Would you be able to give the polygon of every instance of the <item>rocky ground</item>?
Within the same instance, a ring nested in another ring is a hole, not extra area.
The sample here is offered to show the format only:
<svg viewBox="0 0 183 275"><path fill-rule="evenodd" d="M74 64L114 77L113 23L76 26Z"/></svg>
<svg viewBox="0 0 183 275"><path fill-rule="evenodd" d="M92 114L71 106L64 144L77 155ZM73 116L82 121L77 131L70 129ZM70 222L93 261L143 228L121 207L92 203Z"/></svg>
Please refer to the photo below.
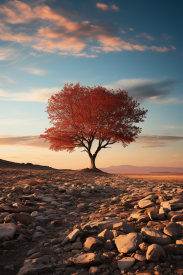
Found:
<svg viewBox="0 0 183 275"><path fill-rule="evenodd" d="M128 176L102 173L90 173L86 171L59 170L42 167L35 167L31 165L16 165L7 167L5 164L0 166L0 275L23 275L27 274L62 275L72 274L77 275L99 274L104 275L131 274L183 274L183 180L149 181L140 178L132 179Z"/></svg>

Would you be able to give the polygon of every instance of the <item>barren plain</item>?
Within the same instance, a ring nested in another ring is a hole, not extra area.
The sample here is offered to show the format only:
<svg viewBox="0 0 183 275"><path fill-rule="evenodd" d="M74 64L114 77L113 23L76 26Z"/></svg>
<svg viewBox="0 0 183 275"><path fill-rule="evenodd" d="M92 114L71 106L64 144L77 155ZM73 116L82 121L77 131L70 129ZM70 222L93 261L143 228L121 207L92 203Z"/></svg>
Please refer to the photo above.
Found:
<svg viewBox="0 0 183 275"><path fill-rule="evenodd" d="M183 274L183 174L119 174L93 173L86 170L59 170L41 166L36 166L29 164L18 164L1 160L0 162L0 275L26 275L30 274L59 275L64 274L80 275L99 274L103 275L134 274L144 274L149 275L156 274Z"/></svg>

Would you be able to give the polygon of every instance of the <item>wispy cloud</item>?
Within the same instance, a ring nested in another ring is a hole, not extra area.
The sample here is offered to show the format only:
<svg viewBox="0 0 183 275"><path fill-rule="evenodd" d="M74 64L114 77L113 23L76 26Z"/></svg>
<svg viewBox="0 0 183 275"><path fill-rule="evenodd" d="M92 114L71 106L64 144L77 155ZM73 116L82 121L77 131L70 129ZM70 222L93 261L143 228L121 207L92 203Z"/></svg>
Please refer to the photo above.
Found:
<svg viewBox="0 0 183 275"><path fill-rule="evenodd" d="M53 87L51 88L35 88L27 89L27 91L15 93L13 93L0 89L0 98L1 100L12 101L34 101L47 102L50 97L54 94L59 92L62 89L59 87Z"/></svg>
<svg viewBox="0 0 183 275"><path fill-rule="evenodd" d="M96 57L98 53L107 53L113 51L144 51L151 50L159 52L165 52L170 50L166 47L149 46L129 43L125 41L120 37L115 37L115 31L110 28L97 26L92 24L88 21L76 22L62 15L66 13L62 10L59 12L44 4L44 1L38 1L28 4L17 0L6 2L6 4L0 5L0 13L2 17L0 21L0 39L4 41L11 41L22 44L22 45L31 47L37 51L49 53L57 53L61 55L69 55L77 57L83 57L92 58ZM96 4L97 8L104 10L111 10L118 11L119 9L115 4L107 5L100 2ZM14 57L9 53L0 54L0 60ZM27 24L27 29L26 26L22 28L19 24ZM39 71L33 71L33 73L40 75ZM91 42L96 44L95 46L91 46ZM130 32L134 30L129 27ZM31 24L34 20L35 24ZM32 53L30 54L34 55L36 54Z"/></svg>
<svg viewBox="0 0 183 275"><path fill-rule="evenodd" d="M130 31L134 31L134 29L133 28L129 28Z"/></svg>
<svg viewBox="0 0 183 275"><path fill-rule="evenodd" d="M8 48L0 47L0 61L12 60L12 59L16 58L19 54L17 51L11 48Z"/></svg>
<svg viewBox="0 0 183 275"><path fill-rule="evenodd" d="M8 126L13 125L20 125L35 124L36 120L37 119L1 119L0 121L0 125L8 125L6 126L10 125Z"/></svg>
<svg viewBox="0 0 183 275"><path fill-rule="evenodd" d="M169 35L165 33L163 34L162 35L162 40L169 41L174 37Z"/></svg>
<svg viewBox="0 0 183 275"><path fill-rule="evenodd" d="M179 136L161 135L153 135L149 134L149 135L144 134L140 134L138 138L136 139L136 143L139 143L143 145L137 147L140 148L147 148L163 147L168 146L169 143L177 142L179 141L183 141L183 136ZM38 135L30 136L6 136L1 135L0 138L0 146L6 146L4 145L15 146L28 146L44 148L49 148L49 142L45 143L43 139L40 139ZM174 157L178 156L177 153Z"/></svg>
<svg viewBox="0 0 183 275"><path fill-rule="evenodd" d="M0 146L6 146L4 145L11 146L19 146L36 147L45 148L49 148L49 144L48 142L44 142L44 140L39 138L40 137L36 135L34 136L0 136Z"/></svg>
<svg viewBox="0 0 183 275"><path fill-rule="evenodd" d="M172 50L176 50L176 47L172 45L170 45L170 46Z"/></svg>
<svg viewBox="0 0 183 275"><path fill-rule="evenodd" d="M9 76L1 75L1 78L5 79L5 81L12 84L16 84L16 82L11 78Z"/></svg>
<svg viewBox="0 0 183 275"><path fill-rule="evenodd" d="M163 147L168 146L169 143L177 142L179 141L183 141L183 136L179 136L163 135L140 134L136 141L138 143L144 144L138 147L139 148L143 148L152 147L150 148L159 147Z"/></svg>
<svg viewBox="0 0 183 275"><path fill-rule="evenodd" d="M140 37L144 37L148 39L150 41L157 39L155 38L150 35L146 33L142 33L134 36L139 38Z"/></svg>
<svg viewBox="0 0 183 275"><path fill-rule="evenodd" d="M175 98L169 98L170 95L174 85L178 82L174 80L162 79L146 79L140 78L142 79L122 79L113 83L109 85L105 85L105 87L112 89L116 89L120 88L125 90L129 92L129 94L135 98L137 98L141 101L147 101L158 104L175 103L182 103L181 99Z"/></svg>
<svg viewBox="0 0 183 275"><path fill-rule="evenodd" d="M48 72L46 70L37 68L28 67L24 67L21 69L29 73L34 75L43 76L47 74Z"/></svg>

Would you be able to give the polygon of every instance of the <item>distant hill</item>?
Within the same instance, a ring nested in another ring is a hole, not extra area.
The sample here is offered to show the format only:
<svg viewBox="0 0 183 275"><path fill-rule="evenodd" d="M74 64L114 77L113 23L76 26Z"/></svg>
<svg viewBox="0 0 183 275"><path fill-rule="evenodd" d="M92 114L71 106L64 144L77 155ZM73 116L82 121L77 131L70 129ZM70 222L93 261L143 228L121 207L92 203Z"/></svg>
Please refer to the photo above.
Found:
<svg viewBox="0 0 183 275"><path fill-rule="evenodd" d="M22 169L31 169L44 170L55 169L48 166L37 165L30 163L18 163L14 162L1 159L0 160L0 169L8 168L19 169L17 168Z"/></svg>
<svg viewBox="0 0 183 275"><path fill-rule="evenodd" d="M118 166L112 166L105 168L101 168L99 169L105 172L112 173L151 173L155 172L160 173L166 173L164 172L171 173L177 173L175 172L183 173L183 167L175 168L177 167L162 167L144 166L139 166L125 165L122 165Z"/></svg>

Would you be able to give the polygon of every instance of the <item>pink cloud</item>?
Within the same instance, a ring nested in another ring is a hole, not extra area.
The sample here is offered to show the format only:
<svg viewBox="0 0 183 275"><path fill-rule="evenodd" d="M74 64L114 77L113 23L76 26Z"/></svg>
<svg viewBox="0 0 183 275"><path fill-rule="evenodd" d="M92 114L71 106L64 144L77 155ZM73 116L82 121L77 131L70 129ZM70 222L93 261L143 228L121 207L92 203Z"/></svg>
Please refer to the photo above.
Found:
<svg viewBox="0 0 183 275"><path fill-rule="evenodd" d="M1 5L0 8L0 13L2 13L5 17L5 21L12 24L27 23L34 19L35 17L35 15L30 7L26 4L20 1L14 0L15 1L10 1L8 2L9 6L9 8L4 5Z"/></svg>
<svg viewBox="0 0 183 275"><path fill-rule="evenodd" d="M0 5L0 13L3 17L3 22L0 20L0 39L6 41L11 41L28 45L34 49L40 51L53 53L57 52L61 55L67 55L91 57L96 57L96 53L102 52L121 51L126 50L130 51L139 50L137 51L154 50L160 52L165 52L169 49L165 47L158 47L154 46L148 47L144 45L136 45L126 42L119 37L114 37L113 32L109 29L102 27L91 25L89 21L75 22L55 12L48 6L43 4L41 5L29 5L17 0L13 1L9 1L6 5ZM21 26L17 26L16 31L13 31L9 25L7 27L6 23L15 25L18 24L28 24L33 20L37 23L29 28L29 36L26 32L27 28ZM97 7L104 10L109 9L118 10L119 8L114 4L110 6L102 3L97 3ZM97 44L94 46L90 46L90 50L95 54L89 54L82 51L88 46L91 41ZM42 27L42 23L46 23L47 26ZM132 31L134 29L128 28ZM19 33L18 30L22 30Z"/></svg>
<svg viewBox="0 0 183 275"><path fill-rule="evenodd" d="M49 39L40 39L37 44L32 46L35 49L39 51L43 51L53 53L58 51L62 51L73 52L77 53L83 50L86 46L86 44L78 39L78 38L73 36L69 36L62 34L64 35L61 35L59 40L57 41Z"/></svg>
<svg viewBox="0 0 183 275"><path fill-rule="evenodd" d="M147 46L137 45L133 45L133 48L139 51L144 51L148 49L148 47Z"/></svg>
<svg viewBox="0 0 183 275"><path fill-rule="evenodd" d="M166 52L170 50L166 47L160 47L152 46L149 48L158 52Z"/></svg>
<svg viewBox="0 0 183 275"><path fill-rule="evenodd" d="M97 2L96 7L101 9L105 11L108 10L108 5L102 3L98 3Z"/></svg>
<svg viewBox="0 0 183 275"><path fill-rule="evenodd" d="M172 45L170 45L170 46L172 50L176 50L176 47Z"/></svg>
<svg viewBox="0 0 183 275"><path fill-rule="evenodd" d="M112 7L111 8L116 11L119 11L119 7L118 7L114 4L110 6Z"/></svg>

